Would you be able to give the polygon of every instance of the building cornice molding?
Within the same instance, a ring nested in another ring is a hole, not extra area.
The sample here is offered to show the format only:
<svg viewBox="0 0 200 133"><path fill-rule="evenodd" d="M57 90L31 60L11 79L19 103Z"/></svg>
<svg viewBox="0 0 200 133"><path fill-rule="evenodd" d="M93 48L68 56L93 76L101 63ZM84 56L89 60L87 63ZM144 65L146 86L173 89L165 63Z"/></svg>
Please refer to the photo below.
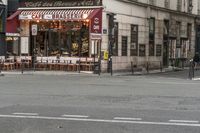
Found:
<svg viewBox="0 0 200 133"><path fill-rule="evenodd" d="M135 1L127 0L117 0L115 1L123 2L131 4L136 4L134 5L142 6L147 8L150 7L151 9L158 10L170 13L173 13L177 15L181 15L191 17L195 17L198 15L188 13L186 12L182 12L170 9L165 8L152 5L150 5L148 4Z"/></svg>
<svg viewBox="0 0 200 133"><path fill-rule="evenodd" d="M79 7L19 7L18 10L39 10L52 9L52 10L55 9L53 10L66 9L90 9L103 8L103 6L86 6L82 7L83 6Z"/></svg>

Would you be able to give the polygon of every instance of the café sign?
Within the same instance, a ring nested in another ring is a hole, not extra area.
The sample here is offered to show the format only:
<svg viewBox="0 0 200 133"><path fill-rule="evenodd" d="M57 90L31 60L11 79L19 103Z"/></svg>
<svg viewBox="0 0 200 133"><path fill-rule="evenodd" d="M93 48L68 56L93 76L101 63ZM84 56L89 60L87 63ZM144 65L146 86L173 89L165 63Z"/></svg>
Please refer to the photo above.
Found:
<svg viewBox="0 0 200 133"><path fill-rule="evenodd" d="M101 6L102 4L102 0L19 0L20 2L20 7L70 7L85 6Z"/></svg>
<svg viewBox="0 0 200 133"><path fill-rule="evenodd" d="M97 13L95 15L91 20L91 33L95 33L100 34L102 33L102 10L101 12L102 9Z"/></svg>
<svg viewBox="0 0 200 133"><path fill-rule="evenodd" d="M62 13L64 14L43 14L45 15L39 14L31 14L33 15L20 14L19 17L20 20L42 20L40 19L47 20L79 20L84 19L82 14L76 14L72 13L66 14Z"/></svg>

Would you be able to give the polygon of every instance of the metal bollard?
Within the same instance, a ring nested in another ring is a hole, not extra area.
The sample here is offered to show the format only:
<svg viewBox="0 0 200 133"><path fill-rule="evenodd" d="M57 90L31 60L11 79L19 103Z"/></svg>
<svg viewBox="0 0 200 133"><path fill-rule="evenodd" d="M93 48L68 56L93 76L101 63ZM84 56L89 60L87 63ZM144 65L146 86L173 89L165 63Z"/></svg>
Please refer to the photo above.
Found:
<svg viewBox="0 0 200 133"><path fill-rule="evenodd" d="M147 62L146 69L147 73L149 73L149 62Z"/></svg>
<svg viewBox="0 0 200 133"><path fill-rule="evenodd" d="M1 75L2 67L2 60L0 60L0 73Z"/></svg>
<svg viewBox="0 0 200 133"><path fill-rule="evenodd" d="M189 75L188 75L190 80L192 80L193 79L195 75L194 74L194 63L191 59L189 69Z"/></svg>
<svg viewBox="0 0 200 133"><path fill-rule="evenodd" d="M131 60L131 68L132 76L134 73L133 66L133 62Z"/></svg>
<svg viewBox="0 0 200 133"><path fill-rule="evenodd" d="M21 70L22 75L24 72L24 62L25 61L21 60L22 65Z"/></svg>
<svg viewBox="0 0 200 133"><path fill-rule="evenodd" d="M163 70L163 66L161 60L160 62L160 69L161 73Z"/></svg>

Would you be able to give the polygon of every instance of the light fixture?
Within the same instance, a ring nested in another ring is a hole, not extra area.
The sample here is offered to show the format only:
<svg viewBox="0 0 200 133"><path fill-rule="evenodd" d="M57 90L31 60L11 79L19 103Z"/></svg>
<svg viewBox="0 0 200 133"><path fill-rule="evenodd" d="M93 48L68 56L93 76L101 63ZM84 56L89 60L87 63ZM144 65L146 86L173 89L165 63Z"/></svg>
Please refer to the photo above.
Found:
<svg viewBox="0 0 200 133"><path fill-rule="evenodd" d="M90 20L88 19L86 19L87 24Z"/></svg>
<svg viewBox="0 0 200 133"><path fill-rule="evenodd" d="M88 14L83 14L82 18L85 19L88 17Z"/></svg>

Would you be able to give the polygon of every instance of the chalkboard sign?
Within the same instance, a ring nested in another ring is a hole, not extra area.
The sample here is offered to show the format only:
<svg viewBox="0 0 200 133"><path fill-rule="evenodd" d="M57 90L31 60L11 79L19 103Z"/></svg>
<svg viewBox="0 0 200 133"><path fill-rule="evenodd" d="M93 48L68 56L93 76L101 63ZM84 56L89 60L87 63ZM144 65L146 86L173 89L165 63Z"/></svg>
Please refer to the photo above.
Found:
<svg viewBox="0 0 200 133"><path fill-rule="evenodd" d="M156 56L161 56L162 55L161 51L162 53L162 46L159 44L157 44L156 47Z"/></svg>

